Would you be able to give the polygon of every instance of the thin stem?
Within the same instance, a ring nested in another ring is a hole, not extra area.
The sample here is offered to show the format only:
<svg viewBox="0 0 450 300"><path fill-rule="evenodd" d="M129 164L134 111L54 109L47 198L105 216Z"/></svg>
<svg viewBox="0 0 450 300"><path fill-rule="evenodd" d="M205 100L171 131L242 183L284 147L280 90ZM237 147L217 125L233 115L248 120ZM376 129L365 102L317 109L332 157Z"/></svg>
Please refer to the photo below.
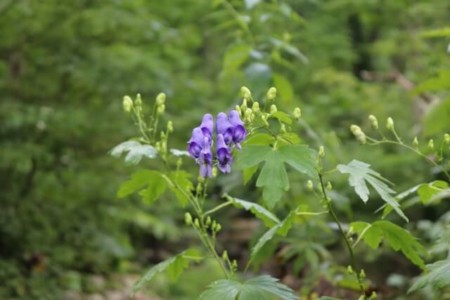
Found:
<svg viewBox="0 0 450 300"><path fill-rule="evenodd" d="M366 138L371 142L369 145L391 144L398 145L399 145L415 153L420 156L426 160L434 166L442 170L442 171L446 176L449 181L450 179L450 174L441 166L421 152L419 150L412 147L408 145L403 143L402 141L382 140L378 140L368 137Z"/></svg>
<svg viewBox="0 0 450 300"><path fill-rule="evenodd" d="M233 204L233 201L229 200L226 202L221 204L210 210L206 211L203 215L204 216L206 216L215 212L223 208L232 204Z"/></svg>
<svg viewBox="0 0 450 300"><path fill-rule="evenodd" d="M356 274L361 294L365 300L365 292L363 284L363 280L360 275L359 269L357 267L352 247L348 238L342 227L342 226L332 206L331 199L328 197L324 183L323 178L321 173L318 173L321 190L323 194L323 198L333 219L337 223L339 231L342 236L344 240L351 259L351 265Z"/></svg>

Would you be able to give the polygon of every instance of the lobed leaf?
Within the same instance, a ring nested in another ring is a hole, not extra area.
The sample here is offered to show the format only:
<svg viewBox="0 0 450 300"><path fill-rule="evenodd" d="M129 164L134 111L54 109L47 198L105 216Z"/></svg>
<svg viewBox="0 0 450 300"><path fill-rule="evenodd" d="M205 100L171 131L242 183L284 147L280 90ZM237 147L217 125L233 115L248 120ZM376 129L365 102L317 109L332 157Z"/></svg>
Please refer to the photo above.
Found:
<svg viewBox="0 0 450 300"><path fill-rule="evenodd" d="M255 203L236 198L232 198L233 200L233 205L239 208L242 208L248 211L250 211L258 218L263 221L266 226L271 227L275 226L276 224L280 223L279 219L273 214L269 211L263 207Z"/></svg>
<svg viewBox="0 0 450 300"><path fill-rule="evenodd" d="M383 178L379 173L371 169L369 164L356 160L352 160L349 164L345 165L340 164L336 167L342 174L349 174L349 184L354 188L356 193L365 203L368 201L370 193L367 183L377 192L384 201L396 211L398 215L399 215L408 222L408 219L400 208L399 203L390 195L396 193L386 183L390 183L387 179Z"/></svg>
<svg viewBox="0 0 450 300"><path fill-rule="evenodd" d="M431 286L436 289L444 288L450 286L450 259L438 261L432 264L427 265L428 272L419 276L419 277L410 288L408 291L408 293L421 289L427 286Z"/></svg>
<svg viewBox="0 0 450 300"><path fill-rule="evenodd" d="M151 159L156 157L157 153L155 148L149 145L143 145L136 141L127 141L118 145L111 150L110 153L112 156L119 157L124 153L128 153L125 157L125 163L135 164L139 163L144 156Z"/></svg>
<svg viewBox="0 0 450 300"><path fill-rule="evenodd" d="M181 274L189 265L193 261L198 261L202 259L200 256L201 255L199 251L195 249L189 249L177 255L163 261L154 266L143 276L135 283L132 289L131 297L133 297L135 293L141 289L144 284L152 280L155 275L162 272L167 272L171 280L176 280Z"/></svg>
<svg viewBox="0 0 450 300"><path fill-rule="evenodd" d="M243 283L238 281L229 279L219 280L211 284L205 292L200 296L200 300L220 299L223 300L272 300L276 299L289 300L294 300L299 299L290 288L280 283L278 279L272 277L267 275L263 275L255 278L250 279Z"/></svg>

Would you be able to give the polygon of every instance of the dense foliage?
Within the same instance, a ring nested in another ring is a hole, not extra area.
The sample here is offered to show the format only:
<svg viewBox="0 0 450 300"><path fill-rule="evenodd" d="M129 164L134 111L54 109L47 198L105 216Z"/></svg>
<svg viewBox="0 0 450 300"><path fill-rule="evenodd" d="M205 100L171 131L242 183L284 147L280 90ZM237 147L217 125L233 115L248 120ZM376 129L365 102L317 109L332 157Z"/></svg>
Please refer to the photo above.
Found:
<svg viewBox="0 0 450 300"><path fill-rule="evenodd" d="M107 155L111 147L136 134L121 106L122 95L140 93L148 108L161 90L167 95L166 111L162 121L174 120L175 130L171 135L171 147L182 150L203 113L228 110L241 103L240 86L249 86L254 99L263 100L269 87L277 87L276 104L281 111L291 112L301 106L302 118L291 130L313 149L325 148L324 171L338 166L339 171L329 176L333 186L330 194L340 218L355 234L355 253L377 293L384 298L442 299L449 280L447 255L450 239L448 232L448 147L443 136L450 131L450 73L448 62L449 29L444 28L450 6L447 0L421 1L244 1L157 2L140 0L122 1L4 1L0 3L0 170L2 184L0 220L0 299L60 299L68 291L92 293L105 290L92 288L91 277L98 274L112 281L112 274L140 273L145 266L156 264L197 242L193 230L184 224L184 214L174 196L159 190L139 196L120 184L141 178L158 178L153 171L162 165L145 157L140 162L141 171ZM208 209L220 204L224 192L236 197L232 205L253 212L249 214L228 210L217 218L222 227L221 243L234 245L228 255L244 266L251 254L254 274L270 273L304 295L332 295L346 298L345 290L355 288L344 268L349 262L346 250L328 215L305 216L286 234L277 234L256 256L249 252L266 230L254 222L254 213L270 228L285 221L271 220L262 208L248 203L260 203L280 217L302 205L302 211L322 211L322 205L308 188L303 172L296 173L287 148L279 156L264 151L265 140L240 153L244 180L248 183L243 189L239 170L216 179L208 188ZM222 273L206 260L175 284L164 278L149 289L165 299L195 298ZM284 291L272 277L257 277L232 284L241 288L262 283ZM377 116L382 133L397 143L381 143L369 115ZM396 132L408 148L400 144L384 124L389 115L394 119ZM269 175L283 161L290 167L282 170L274 186ZM250 228L244 237L237 235L231 225L241 223ZM185 171L193 176L198 172L196 165L185 158ZM376 220L381 215L372 213L381 207L389 222ZM258 178L250 178L259 162L263 163ZM420 243L410 236L398 238L399 230L411 232ZM361 147L362 133L374 139ZM412 279L421 273L420 267L430 271L413 283ZM262 156L252 158L252 153L260 150ZM380 244L381 240L403 256ZM404 296L408 289L417 293ZM350 129L356 123L361 131ZM370 247L359 246L360 239ZM424 247L430 253L421 256Z"/></svg>

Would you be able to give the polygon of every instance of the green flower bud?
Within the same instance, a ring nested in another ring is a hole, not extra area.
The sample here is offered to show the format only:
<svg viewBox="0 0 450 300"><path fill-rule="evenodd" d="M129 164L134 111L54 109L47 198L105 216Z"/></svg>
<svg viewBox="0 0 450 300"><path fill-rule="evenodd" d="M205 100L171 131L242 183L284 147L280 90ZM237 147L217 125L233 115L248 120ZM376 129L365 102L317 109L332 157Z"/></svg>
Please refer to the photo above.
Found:
<svg viewBox="0 0 450 300"><path fill-rule="evenodd" d="M394 122L392 118L390 117L387 118L386 128L389 130L394 130Z"/></svg>
<svg viewBox="0 0 450 300"><path fill-rule="evenodd" d="M133 106L133 102L131 98L128 96L124 96L123 99L123 108L125 112L130 112Z"/></svg>
<svg viewBox="0 0 450 300"><path fill-rule="evenodd" d="M155 149L159 152L161 152L162 148L161 149L161 144L159 141L155 143Z"/></svg>
<svg viewBox="0 0 450 300"><path fill-rule="evenodd" d="M325 156L325 151L323 146L321 146L319 148L318 155L321 159L322 158Z"/></svg>
<svg viewBox="0 0 450 300"><path fill-rule="evenodd" d="M208 227L210 225L212 221L210 216L208 216L205 223Z"/></svg>
<svg viewBox="0 0 450 300"><path fill-rule="evenodd" d="M191 225L192 223L192 217L190 213L186 212L185 215L185 221L186 225Z"/></svg>
<svg viewBox="0 0 450 300"><path fill-rule="evenodd" d="M222 254L222 258L225 260L228 260L229 258L227 251L228 250L224 250Z"/></svg>
<svg viewBox="0 0 450 300"><path fill-rule="evenodd" d="M360 273L360 277L364 279L365 277L366 279L366 275L364 269L361 269Z"/></svg>
<svg viewBox="0 0 450 300"><path fill-rule="evenodd" d="M286 128L285 124L281 124L280 130L282 133L286 133Z"/></svg>
<svg viewBox="0 0 450 300"><path fill-rule="evenodd" d="M348 264L347 271L349 275L355 274L354 273L354 272L351 266L349 265Z"/></svg>
<svg viewBox="0 0 450 300"><path fill-rule="evenodd" d="M244 120L249 123L253 121L254 117L254 115L252 109L248 108L245 111L244 116Z"/></svg>
<svg viewBox="0 0 450 300"><path fill-rule="evenodd" d="M266 96L267 96L268 101L269 100L274 100L276 97L277 93L277 89L275 87L271 87L268 91Z"/></svg>
<svg viewBox="0 0 450 300"><path fill-rule="evenodd" d="M174 131L173 125L173 122L169 120L167 123L167 130L170 134L171 133Z"/></svg>
<svg viewBox="0 0 450 300"><path fill-rule="evenodd" d="M314 189L313 182L310 180L308 180L307 183L307 190L309 191L313 191Z"/></svg>
<svg viewBox="0 0 450 300"><path fill-rule="evenodd" d="M265 115L261 115L261 119L264 125L264 126L269 127L269 124L267 120L267 116Z"/></svg>
<svg viewBox="0 0 450 300"><path fill-rule="evenodd" d="M218 170L216 166L215 165L212 169L212 177L215 178L216 178L218 174Z"/></svg>
<svg viewBox="0 0 450 300"><path fill-rule="evenodd" d="M196 218L194 219L194 223L193 223L196 228L200 228L200 225L199 220L200 219Z"/></svg>
<svg viewBox="0 0 450 300"><path fill-rule="evenodd" d="M327 190L330 190L331 191L332 189L332 185L330 181L328 181L327 183L327 187L326 185Z"/></svg>
<svg viewBox="0 0 450 300"><path fill-rule="evenodd" d="M166 105L162 104L158 106L157 107L157 114L160 115L164 114L165 110L165 106Z"/></svg>
<svg viewBox="0 0 450 300"><path fill-rule="evenodd" d="M293 117L297 120L299 120L301 117L301 109L298 107L296 107L293 111Z"/></svg>
<svg viewBox="0 0 450 300"><path fill-rule="evenodd" d="M240 109L241 107L241 111L245 112L247 109L248 108L247 101L246 99L243 99L242 103Z"/></svg>
<svg viewBox="0 0 450 300"><path fill-rule="evenodd" d="M247 87L243 86L242 85L240 92L241 90L241 94L244 99L251 99L251 92Z"/></svg>
<svg viewBox="0 0 450 300"><path fill-rule="evenodd" d="M242 115L242 113L241 108L238 104L237 106L236 104L235 109L239 114L241 117Z"/></svg>
<svg viewBox="0 0 450 300"><path fill-rule="evenodd" d="M273 103L270 107L270 114L273 114L277 112L277 106L274 104Z"/></svg>
<svg viewBox="0 0 450 300"><path fill-rule="evenodd" d="M221 224L217 224L215 230L215 232L219 232L222 228Z"/></svg>
<svg viewBox="0 0 450 300"><path fill-rule="evenodd" d="M252 111L257 114L258 113L260 112L260 107L258 102L254 102L252 106Z"/></svg>
<svg viewBox="0 0 450 300"><path fill-rule="evenodd" d="M353 134L360 143L365 144L366 140L366 136L364 132L363 132L359 126L352 124L354 125L351 125L350 129Z"/></svg>
<svg viewBox="0 0 450 300"><path fill-rule="evenodd" d="M415 148L417 149L419 145L419 142L417 137L414 137L412 144L414 147Z"/></svg>
<svg viewBox="0 0 450 300"><path fill-rule="evenodd" d="M165 104L166 96L164 93L159 93L156 98L156 102L157 106L159 106Z"/></svg>
<svg viewBox="0 0 450 300"><path fill-rule="evenodd" d="M142 99L140 94L137 94L136 99L134 103L136 106L140 108L142 105Z"/></svg>
<svg viewBox="0 0 450 300"><path fill-rule="evenodd" d="M444 133L444 143L449 144L450 144L450 134L446 133L445 135Z"/></svg>
<svg viewBox="0 0 450 300"><path fill-rule="evenodd" d="M428 148L431 150L435 149L434 148L434 140L432 139L430 139L428 143Z"/></svg>
<svg viewBox="0 0 450 300"><path fill-rule="evenodd" d="M370 115L369 118L370 121L372 126L374 129L378 129L378 122L377 118L374 115Z"/></svg>

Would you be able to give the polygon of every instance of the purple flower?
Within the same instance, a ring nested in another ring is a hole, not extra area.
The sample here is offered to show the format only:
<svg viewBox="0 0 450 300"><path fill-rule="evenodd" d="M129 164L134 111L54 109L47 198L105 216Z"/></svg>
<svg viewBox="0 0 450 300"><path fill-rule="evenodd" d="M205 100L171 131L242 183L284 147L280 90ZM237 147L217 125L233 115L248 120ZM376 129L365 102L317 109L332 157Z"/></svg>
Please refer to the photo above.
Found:
<svg viewBox="0 0 450 300"><path fill-rule="evenodd" d="M200 124L201 131L202 129L203 134L207 136L212 140L213 129L214 125L213 117L212 115L208 113L203 116L201 126Z"/></svg>
<svg viewBox="0 0 450 300"><path fill-rule="evenodd" d="M217 137L217 148L216 152L218 163L218 167L221 172L226 173L230 173L231 169L232 157L230 148L226 145L224 137L222 134L218 134Z"/></svg>
<svg viewBox="0 0 450 300"><path fill-rule="evenodd" d="M191 138L188 142L188 151L191 156L196 159L198 159L202 150L204 136L202 131L200 127L197 127L193 129Z"/></svg>
<svg viewBox="0 0 450 300"><path fill-rule="evenodd" d="M221 112L217 115L217 123L216 121L217 128L217 132L218 136L222 134L225 144L229 145L232 142L233 138L233 128L231 124L228 119L227 115L225 113Z"/></svg>
<svg viewBox="0 0 450 300"><path fill-rule="evenodd" d="M228 117L230 123L232 126L232 139L235 144L236 144L236 148L241 149L241 147L240 143L245 139L246 135L246 129L245 129L243 121L240 119L239 114L236 110L231 110Z"/></svg>
<svg viewBox="0 0 450 300"><path fill-rule="evenodd" d="M208 136L204 136L203 140L202 149L199 157L198 162L200 165L200 173L202 177L212 177L212 167L213 163L211 149L211 141Z"/></svg>

